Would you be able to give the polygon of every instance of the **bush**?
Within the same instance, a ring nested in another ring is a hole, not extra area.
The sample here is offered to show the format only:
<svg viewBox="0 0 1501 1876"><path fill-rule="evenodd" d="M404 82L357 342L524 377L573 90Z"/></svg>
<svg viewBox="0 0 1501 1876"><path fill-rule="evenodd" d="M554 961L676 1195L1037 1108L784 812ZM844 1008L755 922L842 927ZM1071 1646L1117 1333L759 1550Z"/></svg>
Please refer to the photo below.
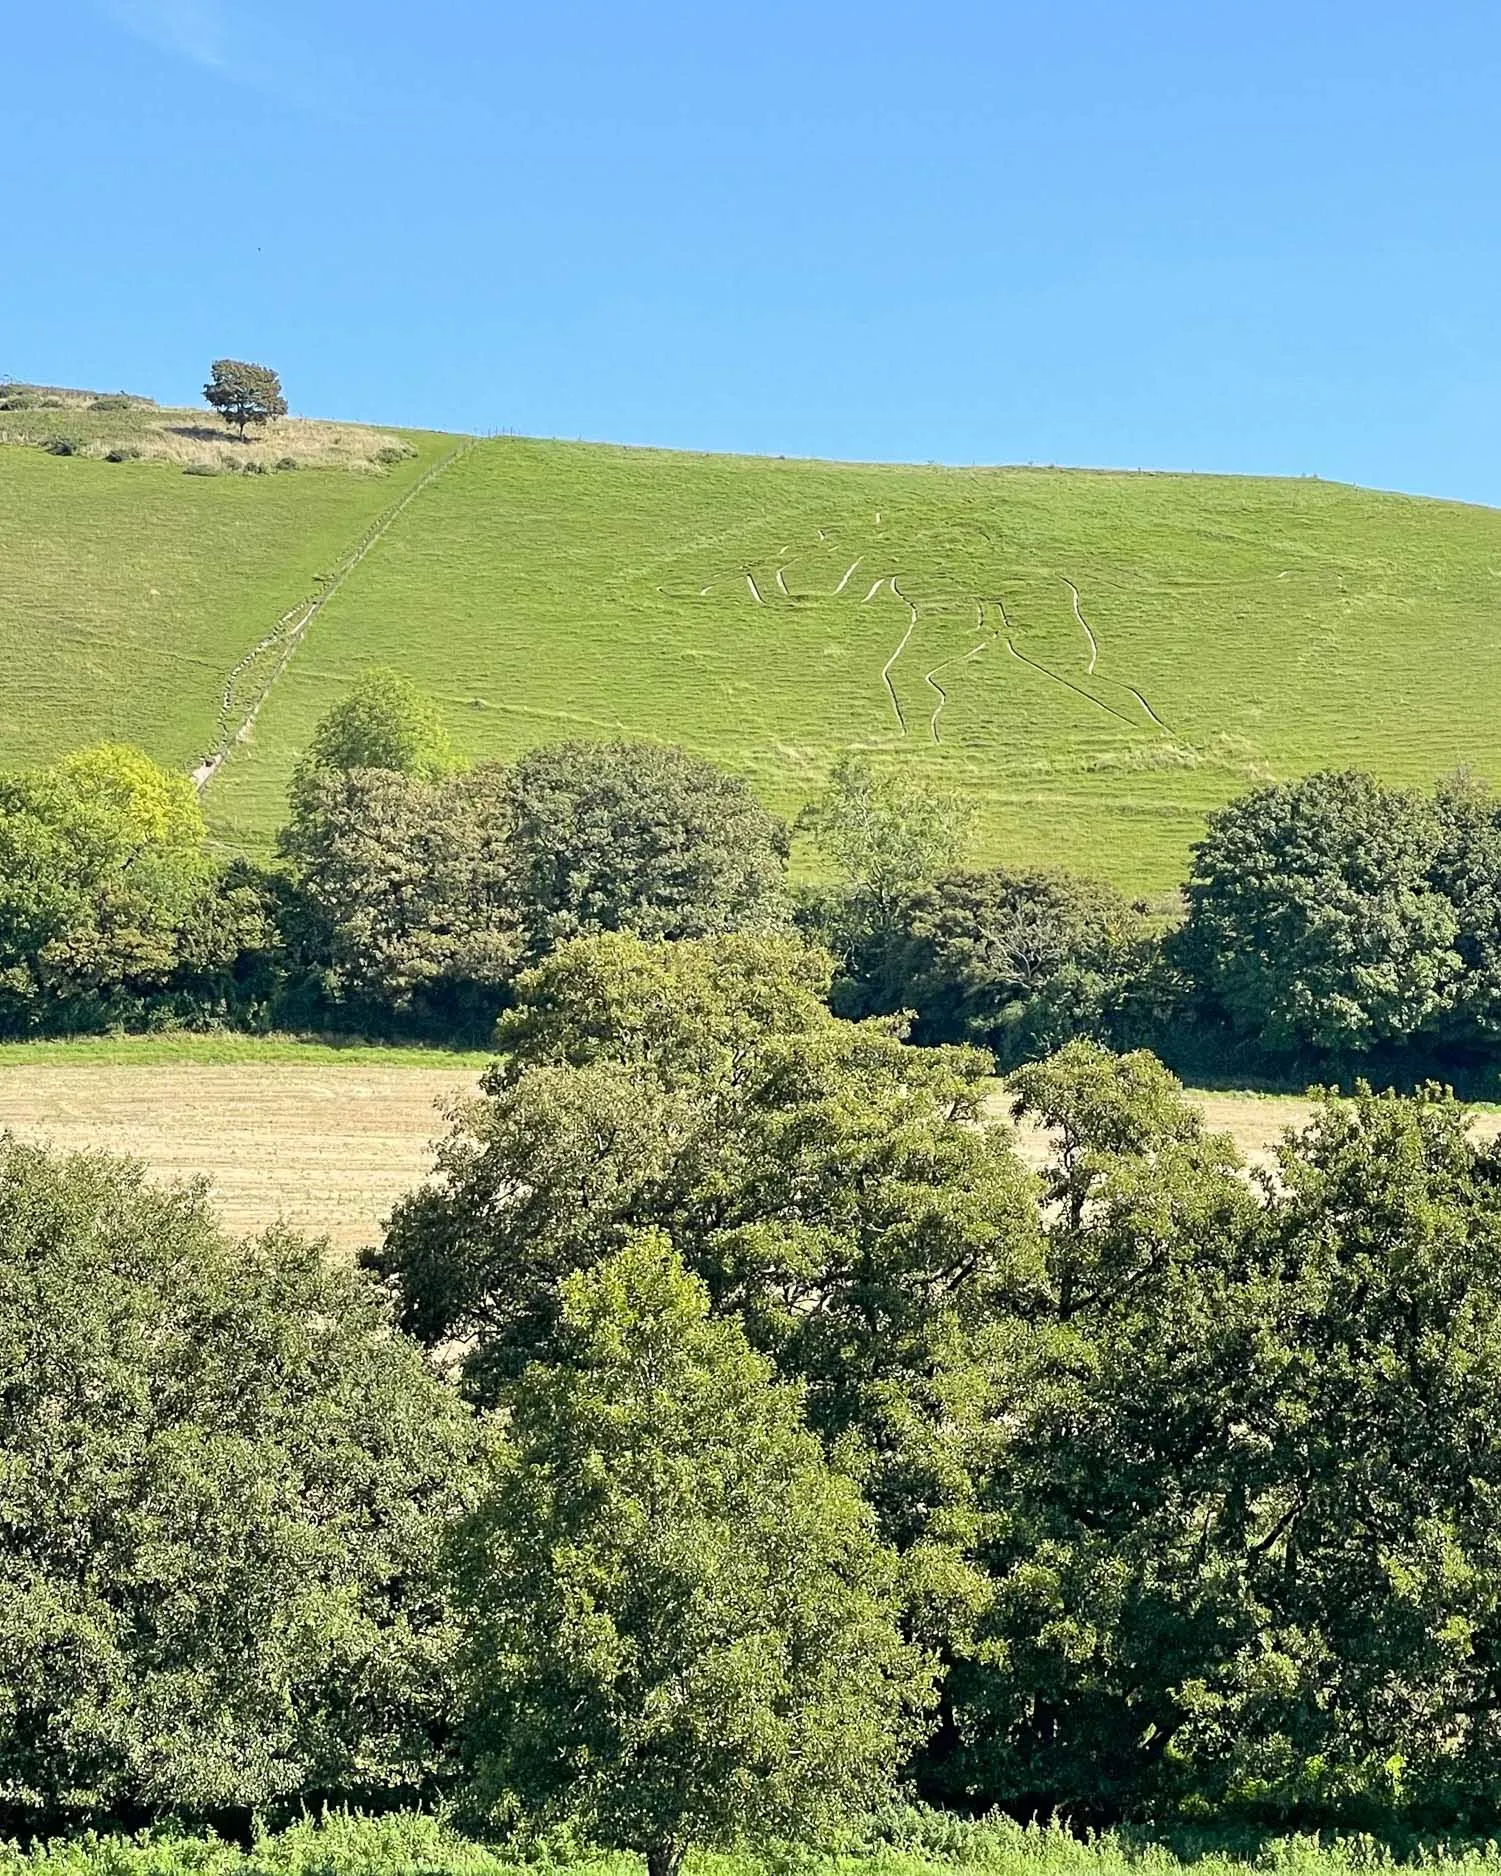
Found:
<svg viewBox="0 0 1501 1876"><path fill-rule="evenodd" d="M42 439L38 446L51 455L62 457L71 457L81 455L84 449L82 441L75 437L59 434Z"/></svg>
<svg viewBox="0 0 1501 1876"><path fill-rule="evenodd" d="M284 1231L236 1244L220 1232L199 1189L156 1190L136 1164L99 1157L63 1158L9 1140L0 1144L0 1344L5 1354L0 1395L0 1517L0 1815L17 1831L51 1831L126 1816L244 1812L301 1796L418 1795L437 1771L435 1739L447 1701L445 1616L432 1576L444 1521L464 1504L473 1437L457 1401L431 1378L366 1281Z"/></svg>
<svg viewBox="0 0 1501 1876"><path fill-rule="evenodd" d="M141 459L142 452L138 447L130 445L118 445L111 448L106 454L104 460L111 463L121 463Z"/></svg>
<svg viewBox="0 0 1501 1876"><path fill-rule="evenodd" d="M183 474L191 476L216 476L221 473L220 469L211 463L203 462L193 462L184 466Z"/></svg>
<svg viewBox="0 0 1501 1876"><path fill-rule="evenodd" d="M1003 1069L1048 1053L1076 1036L1135 1043L1148 1022L1146 985L1156 961L1156 946L1142 912L1105 884L1058 873L1015 873L999 868L983 873L952 873L910 891L846 954L845 973L835 987L835 1008L851 1016L910 1011L916 1016L914 1039L921 1043L973 1042L991 1049Z"/></svg>
<svg viewBox="0 0 1501 1876"><path fill-rule="evenodd" d="M569 938L614 931L671 939L779 927L787 922L786 870L789 841L786 827L763 808L746 782L676 747L641 741L559 743L539 746L521 758L510 772L509 792L514 819L510 838L519 907L527 924L529 955L539 957Z"/></svg>
<svg viewBox="0 0 1501 1876"><path fill-rule="evenodd" d="M135 410L138 401L127 394L117 393L102 395L91 400L87 407L91 412L102 413L117 413Z"/></svg>

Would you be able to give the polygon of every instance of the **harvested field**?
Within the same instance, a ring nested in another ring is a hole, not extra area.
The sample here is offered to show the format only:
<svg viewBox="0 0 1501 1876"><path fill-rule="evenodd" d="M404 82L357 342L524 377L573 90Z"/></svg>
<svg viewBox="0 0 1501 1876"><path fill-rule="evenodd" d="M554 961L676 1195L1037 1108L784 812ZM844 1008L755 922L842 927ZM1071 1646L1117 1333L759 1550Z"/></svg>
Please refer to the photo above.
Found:
<svg viewBox="0 0 1501 1876"><path fill-rule="evenodd" d="M455 1068L367 1066L108 1066L46 1063L0 1069L0 1128L68 1150L104 1150L141 1157L162 1179L209 1178L226 1222L234 1232L253 1232L282 1219L347 1253L376 1240L393 1203L422 1179L432 1166L432 1145L446 1129L442 1108L475 1087L478 1073Z"/></svg>
<svg viewBox="0 0 1501 1876"><path fill-rule="evenodd" d="M1313 1117L1315 1102L1306 1097L1194 1090L1188 1089L1188 1096L1202 1108L1208 1127L1229 1135L1250 1166L1270 1166L1274 1145L1288 1129L1303 1127ZM1040 1164L1046 1151L1043 1130L1029 1124L1019 1130L1022 1155L1034 1166ZM1472 1128L1477 1139L1489 1141L1501 1136L1501 1110L1485 1109L1475 1111ZM1007 1098L999 1091L992 1102L992 1111L999 1114L1007 1112Z"/></svg>
<svg viewBox="0 0 1501 1876"><path fill-rule="evenodd" d="M279 1220L325 1237L346 1254L375 1241L394 1202L429 1174L435 1142L446 1132L445 1108L477 1087L478 1066L460 1060L441 1066L384 1061L227 1063L142 1061L80 1062L39 1059L17 1061L18 1050L0 1055L0 1128L68 1150L105 1150L140 1157L163 1179L207 1178L231 1230L250 1233ZM1306 1122L1313 1104L1301 1098L1195 1092L1210 1125L1230 1134L1250 1163L1266 1163L1282 1130ZM1501 1111L1477 1113L1476 1132L1487 1139L1501 1135ZM1022 1153L1035 1165L1042 1157L1042 1136L1029 1128L1021 1138Z"/></svg>

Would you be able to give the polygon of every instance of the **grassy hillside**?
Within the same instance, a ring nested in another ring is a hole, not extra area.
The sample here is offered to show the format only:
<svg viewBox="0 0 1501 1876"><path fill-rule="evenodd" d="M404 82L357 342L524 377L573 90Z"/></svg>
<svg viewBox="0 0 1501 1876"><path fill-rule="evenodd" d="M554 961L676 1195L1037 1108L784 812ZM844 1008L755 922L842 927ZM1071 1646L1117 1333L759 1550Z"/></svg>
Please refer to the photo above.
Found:
<svg viewBox="0 0 1501 1876"><path fill-rule="evenodd" d="M1173 883L1205 810L1263 776L1340 763L1365 763L1392 777L1423 779L1465 760L1501 772L1500 513L1314 483L1033 471L834 466L501 440L483 443L431 488L331 603L210 798L220 827L250 841L272 824L288 771L320 710L368 662L392 662L440 695L461 748L505 757L544 737L641 732L673 738L748 774L776 807L793 810L836 751L856 742L936 770L976 794L988 852L1092 868L1142 890Z"/></svg>
<svg viewBox="0 0 1501 1876"><path fill-rule="evenodd" d="M190 475L168 462L54 457L35 447L0 447L0 761L9 766L48 759L73 746L104 737L137 741L163 762L190 767L214 741L223 688L230 670L339 558L349 543L454 443L451 437L407 436L417 453L381 471L317 468L262 475ZM107 443L122 429L119 418L92 418L91 446ZM23 413L28 424L57 423L58 412ZM82 430L83 417L61 413Z"/></svg>
<svg viewBox="0 0 1501 1876"><path fill-rule="evenodd" d="M1397 779L1423 780L1464 761L1501 776L1501 513L1317 483L1048 471L846 466L495 439L478 445L420 492L314 619L254 727L206 793L212 824L227 841L264 848L279 817L286 779L317 715L369 663L393 663L440 697L459 748L501 758L556 735L642 733L675 739L750 776L773 806L793 811L837 751L855 743L933 769L974 793L988 854L1085 866L1142 891L1172 885L1206 809L1262 777L1355 762ZM131 736L164 760L189 765L210 742L226 673L454 440L425 437L415 458L376 475L329 469L259 476L187 477L165 463L53 459L34 447L0 448L0 749L6 762L34 760L96 735Z"/></svg>

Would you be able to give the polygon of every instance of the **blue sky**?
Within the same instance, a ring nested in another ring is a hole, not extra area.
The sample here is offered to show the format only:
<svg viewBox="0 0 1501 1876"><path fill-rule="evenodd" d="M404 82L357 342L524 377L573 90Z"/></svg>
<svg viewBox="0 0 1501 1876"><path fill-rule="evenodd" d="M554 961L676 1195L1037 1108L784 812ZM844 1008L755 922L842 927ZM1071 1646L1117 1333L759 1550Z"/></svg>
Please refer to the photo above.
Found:
<svg viewBox="0 0 1501 1876"><path fill-rule="evenodd" d="M19 0L7 10L4 106L0 110L0 373L189 400L223 352L275 364L296 410L318 415L694 447L885 459L1074 463L1319 475L1501 504L1501 10L1492 1L1270 0L1235 6L1155 0L927 0L927 4L545 0Z"/></svg>

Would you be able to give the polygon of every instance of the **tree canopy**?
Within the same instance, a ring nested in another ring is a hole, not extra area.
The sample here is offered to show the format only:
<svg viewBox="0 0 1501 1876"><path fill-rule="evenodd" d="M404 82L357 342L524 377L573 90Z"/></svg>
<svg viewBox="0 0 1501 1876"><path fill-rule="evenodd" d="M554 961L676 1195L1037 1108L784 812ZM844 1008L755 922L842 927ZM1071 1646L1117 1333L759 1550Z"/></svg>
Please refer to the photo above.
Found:
<svg viewBox="0 0 1501 1876"><path fill-rule="evenodd" d="M216 1226L202 1191L152 1188L137 1165L96 1157L65 1159L6 1140L0 1153L0 1524L0 1813L11 1830L59 1829L122 1813L199 1815L266 1807L305 1793L356 1800L370 1790L417 1793L430 1782L449 1690L447 1618L435 1575L442 1530L465 1503L474 1436L455 1398L432 1380L366 1280L286 1232L234 1244Z"/></svg>
<svg viewBox="0 0 1501 1876"><path fill-rule="evenodd" d="M554 1345L567 1276L612 1254L643 1228L663 1228L722 1314L734 1314L783 1376L807 1384L810 1422L831 1444L848 1434L865 1453L866 1483L890 1531L966 1487L945 1469L962 1443L958 1404L966 1386L977 1401L984 1330L1035 1280L1037 1250L1032 1188L1004 1127L986 1125L982 1107L988 1060L977 1052L912 1049L887 1025L839 1021L818 998L831 966L790 939L736 935L667 945L618 936L574 943L522 978L498 1036L504 1053L438 1153L438 1178L397 1207L374 1265L394 1283L402 1322L425 1343L463 1346L466 1384L477 1401L502 1400L528 1359Z"/></svg>
<svg viewBox="0 0 1501 1876"><path fill-rule="evenodd" d="M188 928L202 925L216 870L206 854L202 813L189 777L161 769L138 749L106 743L74 754L55 766L0 775L0 1022L15 1032L57 1021L60 1014L95 1015L131 1007L133 999L166 989L182 961Z"/></svg>
<svg viewBox="0 0 1501 1876"><path fill-rule="evenodd" d="M226 358L213 361L210 378L204 388L204 398L230 425L236 427L242 442L250 424L261 426L286 416L288 409L278 374L267 366Z"/></svg>
<svg viewBox="0 0 1501 1876"><path fill-rule="evenodd" d="M1411 792L1386 788L1365 774L1324 773L1254 791L1212 816L1185 889L1190 909L1178 950L1192 972L1240 1030L1274 1053L1360 1051L1421 1032L1449 1005L1462 967L1457 910L1435 876L1445 832L1432 803Z"/></svg>
<svg viewBox="0 0 1501 1876"><path fill-rule="evenodd" d="M526 918L530 953L534 958L571 938L612 931L628 931L645 938L694 938L718 931L772 929L786 921L787 830L759 804L745 781L670 745L624 741L541 745L521 758L511 770L512 833L518 897Z"/></svg>
<svg viewBox="0 0 1501 1876"><path fill-rule="evenodd" d="M483 1797L533 1826L565 1817L597 1843L642 1851L651 1876L673 1876L689 1846L727 1844L746 1831L803 1839L885 1788L918 1733L932 1694L932 1666L898 1632L899 1572L854 1484L831 1469L802 1421L798 1392L777 1382L734 1323L713 1318L708 1294L660 1236L643 1236L563 1285L555 1362L530 1364L510 1400L506 1449L494 1487L459 1539L458 1585L468 1621L468 1746Z"/></svg>
<svg viewBox="0 0 1501 1876"><path fill-rule="evenodd" d="M299 768L293 792L294 804L304 778L322 770L387 769L425 781L436 780L457 765L437 705L405 676L385 666L365 670L349 693L319 719Z"/></svg>
<svg viewBox="0 0 1501 1876"><path fill-rule="evenodd" d="M293 790L293 813L278 845L298 889L285 921L306 975L332 1008L377 1030L392 1019L485 1039L520 956L522 941L509 844L510 798L505 771L487 766L427 780L383 767L317 767L302 771Z"/></svg>
<svg viewBox="0 0 1501 1876"><path fill-rule="evenodd" d="M1109 1037L1113 1031L1129 1032L1142 1001L1152 943L1139 913L1108 885L1064 875L996 870L949 873L912 889L895 904L887 921L847 958L836 1006L851 1015L909 1010L915 1015L914 1039L921 1043L972 1042L989 1048L1003 1067L1047 1053L1075 1036Z"/></svg>

